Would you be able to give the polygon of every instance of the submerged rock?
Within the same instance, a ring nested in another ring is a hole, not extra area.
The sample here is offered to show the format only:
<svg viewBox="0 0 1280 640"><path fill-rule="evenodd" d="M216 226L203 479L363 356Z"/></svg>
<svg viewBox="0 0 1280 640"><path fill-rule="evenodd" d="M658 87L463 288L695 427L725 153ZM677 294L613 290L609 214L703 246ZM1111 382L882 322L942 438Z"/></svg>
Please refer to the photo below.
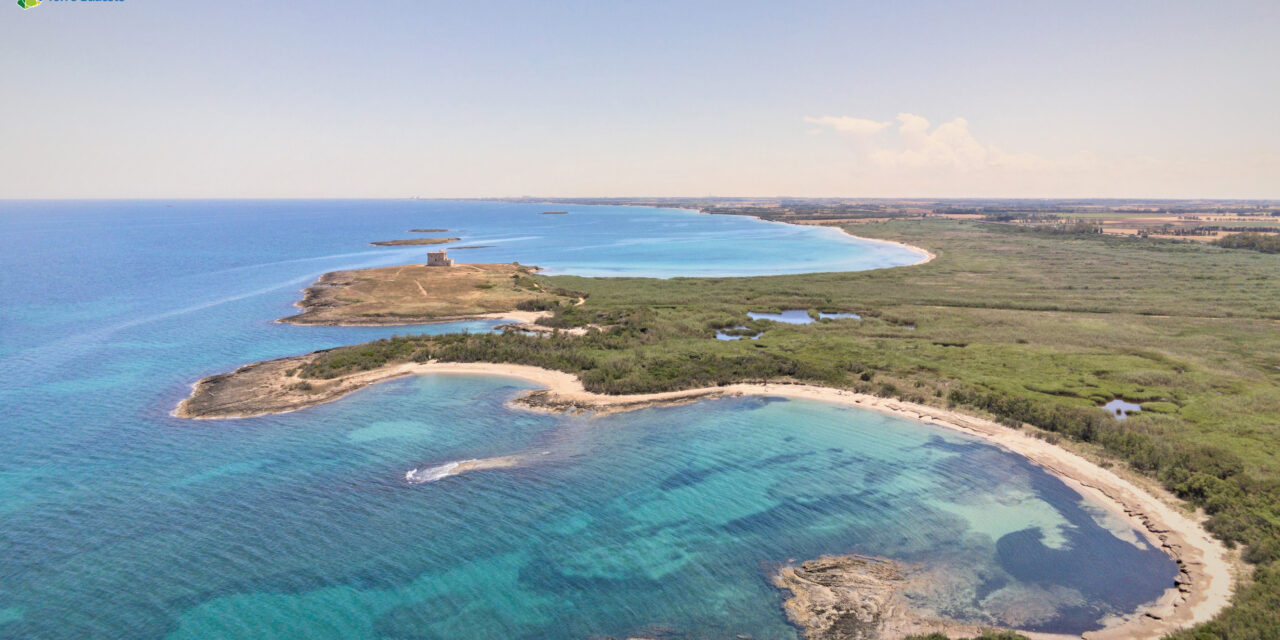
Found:
<svg viewBox="0 0 1280 640"><path fill-rule="evenodd" d="M803 629L810 640L831 639L867 640L878 638L882 620L893 610L896 593L904 577L899 565L891 561L863 556L824 557L805 562L798 567L784 567L774 579L775 586L792 591L793 596L783 604L788 618Z"/></svg>
<svg viewBox="0 0 1280 640"><path fill-rule="evenodd" d="M782 567L773 578L773 584L794 594L784 604L786 615L791 622L802 629L804 636L810 640L886 640L916 634L951 631L981 633L979 628L935 618L914 609L904 594L924 577L889 559L858 555L840 556L826 556L794 566Z"/></svg>

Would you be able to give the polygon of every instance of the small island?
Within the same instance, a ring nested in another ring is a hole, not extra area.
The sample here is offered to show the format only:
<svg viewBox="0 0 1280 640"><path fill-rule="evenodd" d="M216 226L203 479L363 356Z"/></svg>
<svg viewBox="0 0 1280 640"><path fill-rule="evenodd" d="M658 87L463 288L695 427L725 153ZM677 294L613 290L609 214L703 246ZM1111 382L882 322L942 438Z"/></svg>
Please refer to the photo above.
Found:
<svg viewBox="0 0 1280 640"><path fill-rule="evenodd" d="M375 246L411 246L430 245L445 244L459 241L461 238L453 237L435 237L433 238L425 238L403 239L384 241L377 241L369 243Z"/></svg>
<svg viewBox="0 0 1280 640"><path fill-rule="evenodd" d="M443 228L420 228L418 229L410 229L409 232L412 233L445 233L450 230Z"/></svg>
<svg viewBox="0 0 1280 640"><path fill-rule="evenodd" d="M564 215L568 214L568 211L558 210L551 211L547 211L541 212L541 215Z"/></svg>

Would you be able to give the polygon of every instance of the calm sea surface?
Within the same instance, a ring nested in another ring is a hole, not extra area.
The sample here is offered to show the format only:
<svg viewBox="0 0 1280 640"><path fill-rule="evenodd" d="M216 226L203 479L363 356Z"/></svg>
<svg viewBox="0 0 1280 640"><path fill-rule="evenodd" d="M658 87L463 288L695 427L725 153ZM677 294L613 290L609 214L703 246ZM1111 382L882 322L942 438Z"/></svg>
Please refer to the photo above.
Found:
<svg viewBox="0 0 1280 640"><path fill-rule="evenodd" d="M408 237L408 228L440 227L482 249L455 252L460 261L536 263L552 273L655 276L734 275L864 269L914 263L919 257L905 249L850 239L830 230L779 225L743 218L628 207L568 207L569 215L537 215L548 206L468 202L377 201L189 202L0 203L0 638L527 638L568 639L645 634L703 638L796 638L766 577L778 563L845 551L883 555L938 568L944 580L926 603L959 618L1051 631L1079 631L1157 597L1177 573L1172 561L1067 487L1021 459L972 439L906 420L813 402L760 399L719 400L594 419L515 412L503 403L529 385L497 377L429 376L380 385L331 404L287 415L232 421L185 421L167 415L195 379L249 362L402 333L491 330L486 322L395 328L297 327L271 322L293 312L299 290L325 271L424 261L427 248L374 248L367 242ZM452 460L533 453L533 463L410 485L405 471Z"/></svg>

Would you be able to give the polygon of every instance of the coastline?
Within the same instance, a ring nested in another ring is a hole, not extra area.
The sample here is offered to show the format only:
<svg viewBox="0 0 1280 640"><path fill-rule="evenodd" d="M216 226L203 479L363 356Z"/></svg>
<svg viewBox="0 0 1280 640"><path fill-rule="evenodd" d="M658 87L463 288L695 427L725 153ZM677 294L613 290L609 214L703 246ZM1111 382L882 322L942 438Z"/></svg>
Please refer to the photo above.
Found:
<svg viewBox="0 0 1280 640"><path fill-rule="evenodd" d="M897 266L915 266L928 263L937 258L935 253L924 248L898 241L864 237L851 233L842 227L833 225L767 220L753 215L740 217L748 217L762 222L793 226L804 226L828 228L833 229L847 236L861 241L894 245L923 256L919 261L908 264L881 268L897 268ZM692 209L674 208L674 210L683 210L705 215L731 215L729 214L716 214L700 209Z"/></svg>
<svg viewBox="0 0 1280 640"><path fill-rule="evenodd" d="M835 229L841 233L852 238L868 242L890 244L923 255L922 259L916 262L906 265L900 266L915 266L925 264L934 260L937 256L935 253L924 248L898 241L864 237L851 233L841 226L837 226L822 224L804 224L800 223L778 222L782 224L801 226L817 226L825 228ZM755 218L764 221L762 218Z"/></svg>
<svg viewBox="0 0 1280 640"><path fill-rule="evenodd" d="M1081 635L1088 640L1155 639L1183 627L1207 621L1229 604L1234 585L1227 549L1202 528L1203 516L1190 517L1176 508L1172 495L1157 496L1075 453L1021 431L959 412L818 385L749 383L672 392L626 396L609 396L586 391L575 375L528 366L479 363L430 363L416 366L415 374L440 373L505 376L525 379L545 386L545 396L536 391L517 399L515 404L561 412L566 407L608 413L715 398L749 395L769 395L826 402L899 416L966 433L1030 460L1100 506L1104 506L1142 532L1153 545L1170 555L1181 568L1177 584L1171 586L1162 597L1125 617L1107 621L1105 628Z"/></svg>
<svg viewBox="0 0 1280 640"><path fill-rule="evenodd" d="M718 214L701 209L693 209L682 207L661 207L649 205L629 204L619 204L613 206L651 208L675 211L685 211L696 214L705 215L736 215L740 217L752 218L762 222L790 226L808 226L828 228L833 229L849 237L866 242L892 244L923 256L919 261L903 265L881 268L895 268L899 266L916 266L930 262L938 256L934 253L924 248L897 241L859 236L849 232L842 227L833 225L767 220L754 215ZM545 204L564 204L553 200L541 202Z"/></svg>
<svg viewBox="0 0 1280 640"><path fill-rule="evenodd" d="M183 413L184 401L172 415L200 419L235 418L289 412L326 403L373 384L412 375L443 374L513 377L537 383L544 389L531 390L512 400L511 404L530 410L554 412L587 412L598 415L726 397L767 395L819 401L895 415L968 434L1026 459L1067 484L1092 503L1103 508L1138 530L1147 541L1175 560L1180 574L1162 596L1130 613L1101 620L1102 628L1078 636L1017 631L1033 640L1062 640L1079 637L1088 640L1154 639L1210 620L1229 605L1241 570L1239 558L1205 530L1203 512L1188 514L1184 503L1145 476L1126 471L1115 473L1106 459L1096 462L1077 452L986 419L942 408L868 395L842 389L797 383L739 384L660 393L612 396L587 392L576 375L530 366L487 363L398 364L340 377L312 397L287 408L237 414L193 415ZM535 324L550 313L514 311L433 318L419 324L488 319L517 320L509 328L546 332ZM841 226L765 220L757 216L744 216L778 224L828 227L858 241L895 245L922 257L916 262L894 266L919 266L938 258L933 251L903 242L855 235ZM515 466L523 457L497 457L492 467L480 460L460 461L462 470ZM362 323L335 322L295 324L328 324L334 326L377 326L406 325L403 319ZM956 623L946 628L951 634L973 635L975 628ZM673 208L692 213L716 215L703 210ZM283 359L302 363L312 355ZM192 386L194 399L204 379Z"/></svg>
<svg viewBox="0 0 1280 640"><path fill-rule="evenodd" d="M196 383L191 394L174 412L174 416L196 418L233 418L288 412L331 401L373 384L412 375L443 374L511 377L531 381L544 388L525 393L512 401L515 405L534 410L604 414L725 397L764 395L821 401L904 417L968 434L1023 457L1057 477L1091 501L1112 511L1145 535L1148 541L1174 559L1180 570L1178 578L1159 599L1126 616L1104 621L1104 628L1081 635L1088 640L1153 639L1212 618L1230 602L1234 584L1231 556L1222 543L1203 530L1203 514L1186 515L1172 496L1161 490L1147 490L1074 452L1015 429L957 411L809 384L750 383L631 396L610 396L587 391L576 375L526 365L428 362L393 365L338 378L326 392L286 404L282 410L202 415L191 412L189 403L201 393L201 386L226 378L216 375ZM280 360L277 369L312 356ZM242 368L269 366L266 362Z"/></svg>
<svg viewBox="0 0 1280 640"><path fill-rule="evenodd" d="M524 324L535 324L540 320L551 315L550 311L527 311L514 310L510 311L465 315L436 317L416 320L406 320L402 318L392 318L373 320L363 322L347 321L325 321L315 322L294 320L302 314L275 319L274 323L283 324L291 324L301 326L333 326L352 327L428 325L473 320L508 320ZM294 306L300 306L299 302Z"/></svg>

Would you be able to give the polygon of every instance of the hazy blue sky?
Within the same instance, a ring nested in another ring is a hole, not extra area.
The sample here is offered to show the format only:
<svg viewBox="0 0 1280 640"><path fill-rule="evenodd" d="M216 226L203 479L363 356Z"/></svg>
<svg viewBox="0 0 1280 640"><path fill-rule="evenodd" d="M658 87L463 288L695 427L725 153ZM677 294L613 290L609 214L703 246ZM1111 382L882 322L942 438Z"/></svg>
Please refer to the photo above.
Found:
<svg viewBox="0 0 1280 640"><path fill-rule="evenodd" d="M594 195L1080 196L1280 197L1280 2L654 2L573 2L393 1L221 2L188 0L50 1L24 12L11 0L1 0L0 197L168 197Z"/></svg>

